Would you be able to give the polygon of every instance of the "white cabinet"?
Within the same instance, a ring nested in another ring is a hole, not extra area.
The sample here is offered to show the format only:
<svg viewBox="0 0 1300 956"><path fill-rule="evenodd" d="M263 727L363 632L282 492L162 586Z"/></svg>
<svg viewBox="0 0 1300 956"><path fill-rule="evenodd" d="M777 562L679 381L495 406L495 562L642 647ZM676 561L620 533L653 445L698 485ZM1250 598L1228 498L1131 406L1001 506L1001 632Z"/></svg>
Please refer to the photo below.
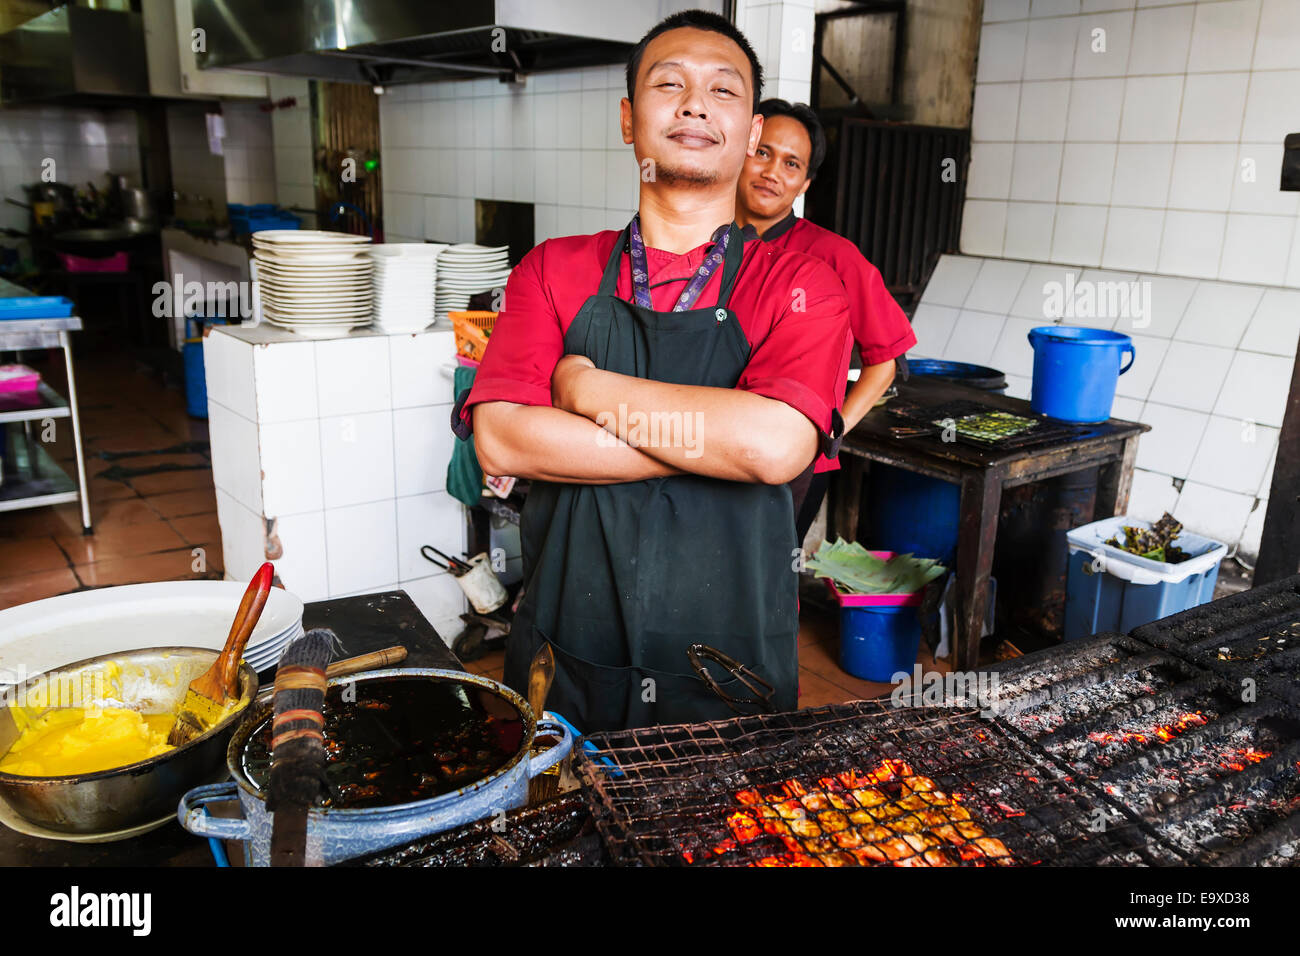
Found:
<svg viewBox="0 0 1300 956"><path fill-rule="evenodd" d="M267 79L264 75L226 70L200 70L192 47L193 15L189 0L142 0L142 15L145 31L150 91L153 96L193 98L238 97L265 99L268 95Z"/></svg>

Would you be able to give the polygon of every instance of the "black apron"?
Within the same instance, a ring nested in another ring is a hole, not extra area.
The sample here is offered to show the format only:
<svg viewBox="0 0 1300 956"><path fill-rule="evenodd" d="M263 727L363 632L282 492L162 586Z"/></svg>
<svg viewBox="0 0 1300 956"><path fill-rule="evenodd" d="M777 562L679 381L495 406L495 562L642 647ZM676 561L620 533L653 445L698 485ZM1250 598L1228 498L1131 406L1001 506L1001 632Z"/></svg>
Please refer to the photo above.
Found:
<svg viewBox="0 0 1300 956"><path fill-rule="evenodd" d="M525 694L530 661L543 643L551 643L557 668L547 706L585 731L729 718L735 712L693 672L685 651L696 642L708 645L739 661L775 688L770 705L781 711L797 707L797 582L793 512L789 487L682 475L607 485L532 482L521 520L525 596L512 624L506 652L505 683ZM726 308L744 255L742 233L732 224L716 306L658 313L615 297L627 230L614 246L597 293L587 300L565 334L565 353L586 355L599 368L645 379L692 386L735 387L751 352L736 315ZM713 669L724 692L740 699L754 696L742 682Z"/></svg>

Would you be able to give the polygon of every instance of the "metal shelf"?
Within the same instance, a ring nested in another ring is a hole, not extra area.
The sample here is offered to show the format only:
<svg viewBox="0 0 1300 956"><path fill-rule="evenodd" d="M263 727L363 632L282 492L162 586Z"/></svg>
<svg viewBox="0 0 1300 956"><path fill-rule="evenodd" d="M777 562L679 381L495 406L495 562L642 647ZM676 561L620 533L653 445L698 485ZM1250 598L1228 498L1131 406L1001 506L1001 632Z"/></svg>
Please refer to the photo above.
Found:
<svg viewBox="0 0 1300 956"><path fill-rule="evenodd" d="M0 512L78 501L78 486L39 444L27 442L11 429L6 441L5 479L0 488Z"/></svg>
<svg viewBox="0 0 1300 956"><path fill-rule="evenodd" d="M69 417L71 413L69 402L46 384L41 383L35 392L13 393L0 393L0 424L50 418Z"/></svg>
<svg viewBox="0 0 1300 956"><path fill-rule="evenodd" d="M5 481L0 486L0 512L75 502L79 502L83 533L90 534L92 529L84 461L84 451L78 407L70 334L82 328L81 318L75 315L60 318L14 319L0 321L0 350L21 350L58 347L63 353L67 376L67 400L43 383L34 394L0 396L0 447L5 450ZM66 474L39 443L30 439L27 428L9 427L17 423L65 417L70 419L75 450L75 481ZM0 296L24 295L27 291L6 281L0 288Z"/></svg>

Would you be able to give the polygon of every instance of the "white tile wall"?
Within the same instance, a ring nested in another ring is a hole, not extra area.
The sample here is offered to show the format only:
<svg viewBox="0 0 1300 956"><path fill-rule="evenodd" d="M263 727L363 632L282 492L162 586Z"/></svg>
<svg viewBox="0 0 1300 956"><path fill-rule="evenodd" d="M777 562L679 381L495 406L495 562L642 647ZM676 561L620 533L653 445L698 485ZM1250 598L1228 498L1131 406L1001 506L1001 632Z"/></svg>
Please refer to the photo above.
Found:
<svg viewBox="0 0 1300 956"><path fill-rule="evenodd" d="M396 506L394 499L390 499L346 507L326 509L324 517L329 586L332 594L348 594L377 589L397 580L398 554Z"/></svg>
<svg viewBox="0 0 1300 956"><path fill-rule="evenodd" d="M295 101L293 106L277 106L271 114L272 135L274 146L274 167L275 199L281 206L310 210L315 208L315 197L310 118L310 93L308 81L296 78L268 76L270 100L277 104L291 98ZM314 213L297 212L306 228L314 228L317 222Z"/></svg>
<svg viewBox="0 0 1300 956"><path fill-rule="evenodd" d="M1131 369L1119 378L1112 415L1152 426L1140 440L1129 514L1153 520L1170 510L1191 530L1239 546L1244 554L1258 547L1260 517L1255 503L1266 497L1300 329L1300 290L961 255L942 257L912 319L918 342L913 355L993 365L1007 376L1009 396L1030 398L1034 355L1026 337L1032 328L1055 321L1045 311L1050 283L1116 283L1138 283L1142 306L1119 316L1108 313L1063 318L1063 323L1111 329L1130 335L1137 354Z"/></svg>
<svg viewBox="0 0 1300 956"><path fill-rule="evenodd" d="M1240 344L1242 349L1285 356L1294 356L1297 348L1297 340L1300 336L1300 293L1277 289L1269 289L1264 293Z"/></svg>
<svg viewBox="0 0 1300 956"><path fill-rule="evenodd" d="M281 541L282 555L275 563L279 576L293 592L305 601L321 600L331 596L327 570L324 511L319 510L307 513L284 515L276 519L275 532Z"/></svg>
<svg viewBox="0 0 1300 956"><path fill-rule="evenodd" d="M615 221L625 225L635 203L636 171L630 147L620 143L615 122L624 87L622 67L603 66L530 77L522 89L490 81L441 82L404 87L383 96L380 105L385 217L388 234L414 240L473 241L475 198L534 202L534 240L607 228Z"/></svg>
<svg viewBox="0 0 1300 956"><path fill-rule="evenodd" d="M1252 318L1264 293L1263 287L1211 282L1200 282L1189 304L1176 334L1180 341L1230 347L1236 347L1246 327Z"/></svg>
<svg viewBox="0 0 1300 956"><path fill-rule="evenodd" d="M1300 43L1300 6L1292 0L1093 0L1076 4L1065 0L1036 7L1013 2L994 4L985 11L973 112L972 160L961 243L964 254L1138 269L1142 272L1300 288L1300 195L1277 190L1283 136L1300 128ZM1053 214L1010 205L1016 203L1058 203Z"/></svg>
<svg viewBox="0 0 1300 956"><path fill-rule="evenodd" d="M322 462L321 426L314 418L300 421L278 422L262 422L259 429L263 502L263 514L275 517L320 511L324 506Z"/></svg>
<svg viewBox="0 0 1300 956"><path fill-rule="evenodd" d="M393 414L391 410L321 418L319 422L321 464L324 488L324 506L329 509L395 498Z"/></svg>
<svg viewBox="0 0 1300 956"><path fill-rule="evenodd" d="M50 106L38 107L9 107L0 111L0 197L27 204L30 200L22 186L41 181L47 160L52 160L55 181L84 187L89 180L102 189L106 184L104 174L110 171L127 175L135 186L140 184L140 159L135 111ZM0 228L10 228L26 232L29 226L27 210L8 203L0 203ZM24 240L0 236L0 245L13 246Z"/></svg>

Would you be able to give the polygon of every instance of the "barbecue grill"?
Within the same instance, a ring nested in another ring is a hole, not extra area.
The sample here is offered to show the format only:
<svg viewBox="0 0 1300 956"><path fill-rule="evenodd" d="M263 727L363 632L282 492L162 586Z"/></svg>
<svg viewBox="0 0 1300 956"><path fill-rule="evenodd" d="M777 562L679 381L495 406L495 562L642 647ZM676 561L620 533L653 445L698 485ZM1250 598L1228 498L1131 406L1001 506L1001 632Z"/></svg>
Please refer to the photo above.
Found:
<svg viewBox="0 0 1300 956"><path fill-rule="evenodd" d="M688 726L656 727L592 735L599 756L585 753L581 766L596 822L615 859L661 865L847 866L882 863L908 866L1154 863L1136 826L1096 826L1101 793L1072 780L999 724L965 708L948 714L865 701L789 713Z"/></svg>
<svg viewBox="0 0 1300 956"><path fill-rule="evenodd" d="M504 840L485 822L371 859L370 865L474 865L825 866L887 865L1290 866L1300 864L1300 658L1289 645L1300 626L1299 576L1181 613L1128 634L1100 634L999 665L991 698L971 699L952 686L943 706L898 706L879 700L700 724L651 727L594 734L578 761L583 790L516 813Z"/></svg>

